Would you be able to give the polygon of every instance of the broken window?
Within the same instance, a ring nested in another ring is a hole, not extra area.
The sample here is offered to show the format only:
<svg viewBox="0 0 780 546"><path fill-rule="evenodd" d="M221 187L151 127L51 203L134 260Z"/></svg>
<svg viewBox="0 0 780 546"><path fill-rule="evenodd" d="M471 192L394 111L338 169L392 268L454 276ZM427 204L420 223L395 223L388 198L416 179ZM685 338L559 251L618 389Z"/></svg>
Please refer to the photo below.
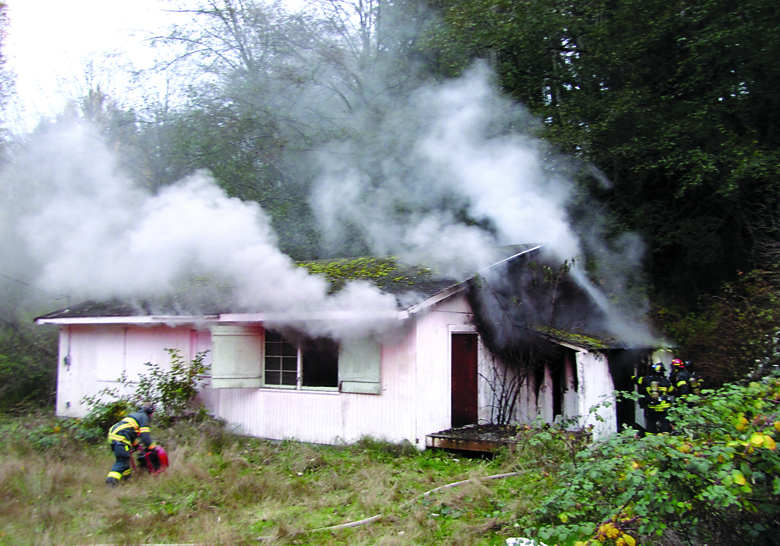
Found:
<svg viewBox="0 0 780 546"><path fill-rule="evenodd" d="M326 338L309 338L292 334L288 338L276 331L264 329L259 325L217 325L212 328L212 387L216 389L274 387L294 389L309 388L339 389L340 393L381 394L381 345L373 339L361 339L343 340L341 344Z"/></svg>
<svg viewBox="0 0 780 546"><path fill-rule="evenodd" d="M286 386L298 388L305 387L338 387L338 343L325 338L311 339L305 339L296 345L287 340L281 334L267 329L265 337L265 369L264 384L268 386Z"/></svg>

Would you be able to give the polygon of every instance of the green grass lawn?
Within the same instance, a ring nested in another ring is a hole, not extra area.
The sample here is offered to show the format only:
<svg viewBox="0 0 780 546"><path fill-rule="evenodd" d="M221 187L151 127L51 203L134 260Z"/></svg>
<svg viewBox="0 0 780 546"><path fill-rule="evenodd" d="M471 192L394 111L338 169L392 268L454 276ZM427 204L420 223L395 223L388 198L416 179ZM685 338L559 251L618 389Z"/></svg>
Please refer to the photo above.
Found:
<svg viewBox="0 0 780 546"><path fill-rule="evenodd" d="M152 429L153 436L168 452L171 466L161 475L140 474L116 489L106 489L104 479L114 460L106 443L91 445L79 439L77 424L45 415L26 417L0 417L0 545L193 544L452 545L503 545L508 536L520 536L539 500L551 490L562 455L534 451L521 444L489 460L434 450L420 452L409 446L390 444L368 439L347 447L317 446L292 442L272 442L228 434L218 423L178 424L170 429ZM369 524L332 530L321 529L359 521L374 516L381 516ZM486 477L515 472L511 477L490 480ZM465 479L466 484L430 491Z"/></svg>

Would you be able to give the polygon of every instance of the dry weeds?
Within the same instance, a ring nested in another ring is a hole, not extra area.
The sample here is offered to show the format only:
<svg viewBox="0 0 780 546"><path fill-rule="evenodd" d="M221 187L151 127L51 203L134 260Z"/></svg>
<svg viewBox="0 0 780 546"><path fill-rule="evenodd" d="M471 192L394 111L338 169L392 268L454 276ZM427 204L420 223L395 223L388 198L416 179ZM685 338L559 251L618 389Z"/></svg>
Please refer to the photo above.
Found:
<svg viewBox="0 0 780 546"><path fill-rule="evenodd" d="M0 456L0 543L4 545L186 544L277 545L300 544L345 545L500 545L515 530L514 523L527 512L541 491L524 476L499 480L484 480L486 476L514 470L526 463L508 455L494 460L471 459L441 452L422 452L369 440L347 447L314 446L292 442L277 443L229 435L213 423L156 431L156 439L167 449L172 466L159 476L139 475L116 489L106 489L104 479L114 459L106 446L82 446L68 438L56 445L38 445L5 418L0 418L0 438L7 446ZM330 531L317 530L380 515L372 524ZM436 487L467 479L467 484L423 495Z"/></svg>

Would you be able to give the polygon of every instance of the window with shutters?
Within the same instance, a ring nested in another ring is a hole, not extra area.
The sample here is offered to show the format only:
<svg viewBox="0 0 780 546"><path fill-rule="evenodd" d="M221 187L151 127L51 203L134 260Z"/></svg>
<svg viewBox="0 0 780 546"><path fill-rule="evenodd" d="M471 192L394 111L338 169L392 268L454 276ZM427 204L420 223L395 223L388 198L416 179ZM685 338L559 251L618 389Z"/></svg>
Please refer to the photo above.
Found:
<svg viewBox="0 0 780 546"><path fill-rule="evenodd" d="M379 343L369 339L345 340L339 343L327 338L309 338L302 336L290 339L278 332L263 328L259 325L232 326L220 325L212 329L213 356L212 361L212 388L249 388L266 387L288 389L315 389L338 390L345 393L381 394L381 348Z"/></svg>

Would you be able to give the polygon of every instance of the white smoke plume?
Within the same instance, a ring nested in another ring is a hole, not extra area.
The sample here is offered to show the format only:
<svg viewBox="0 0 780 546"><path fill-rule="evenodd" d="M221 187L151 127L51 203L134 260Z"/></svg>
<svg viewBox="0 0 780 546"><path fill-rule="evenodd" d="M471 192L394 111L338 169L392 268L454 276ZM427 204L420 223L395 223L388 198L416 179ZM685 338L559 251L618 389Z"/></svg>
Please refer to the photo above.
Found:
<svg viewBox="0 0 780 546"><path fill-rule="evenodd" d="M567 210L576 189L566 170L566 160L557 155L543 141L533 135L539 124L520 106L501 96L494 85L492 73L485 64L478 64L461 78L418 90L406 103L386 114L380 122L369 118L361 136L328 148L320 157L323 173L313 195L312 205L334 240L340 239L342 226L359 226L368 245L376 253L406 256L435 266L440 275L462 278L497 261L493 249L503 245L540 243L559 260L581 260L584 247L596 253L609 268L610 293L617 293L641 271L642 242L636 237L625 236L618 248L609 248L596 228L587 233L574 229ZM644 301L635 302L628 315L615 309L602 291L593 285L581 269L574 269L573 276L608 317L607 324L600 325L627 342L656 343L642 319L645 312Z"/></svg>
<svg viewBox="0 0 780 546"><path fill-rule="evenodd" d="M236 309L257 312L301 312L363 310L382 312L395 310L395 298L365 283L355 283L331 297L325 280L295 266L291 258L279 251L268 217L257 204L229 198L208 173L200 172L154 194L136 186L118 169L118 158L89 126L57 124L33 136L27 150L0 175L8 196L0 210L4 270L32 272L27 278L45 290L77 299L140 298L167 294L192 277L203 276L224 281L234 289ZM327 145L318 155L321 171L310 200L321 224L334 242L341 238L345 224L358 229L375 255L400 255L434 267L441 277L463 279L496 261L496 246L523 243L543 243L562 261L580 256L585 242L615 268L612 280L617 288L626 276L618 273L618 263L631 274L641 254L641 243L628 237L620 249L608 249L595 233L576 233L566 214L574 186L565 174L550 166L551 150L532 133L538 121L496 91L490 70L480 64L459 80L422 88L377 122L370 122L351 139ZM575 276L612 317L612 331L627 340L649 340L652 336L635 320L616 314L603 294L580 272ZM342 335L321 321L314 334Z"/></svg>
<svg viewBox="0 0 780 546"><path fill-rule="evenodd" d="M311 200L324 226L335 229L343 222L361 226L372 248L378 253L424 255L432 258L443 274L468 274L490 264L494 257L490 250L498 245L544 242L561 257L570 258L580 253L579 240L567 221L565 209L571 190L571 184L546 172L543 162L546 147L542 141L507 127L507 120L526 125L534 122L523 109L498 95L491 81L491 74L485 65L478 65L462 78L439 86L421 89L411 97L408 106L390 114L375 131L380 134L378 148L394 138L400 140L389 147L394 155L385 157L375 165L354 165L348 162L363 154L371 155L377 152L365 148L365 143L350 141L321 155L324 173ZM489 221L493 229L465 223L457 215L459 209L466 211L472 219ZM399 216L398 210L413 211Z"/></svg>
<svg viewBox="0 0 780 546"><path fill-rule="evenodd" d="M67 293L74 299L144 298L166 295L194 276L207 276L230 284L239 310L292 313L354 309L395 310L395 299L367 284L357 283L335 296L327 296L328 284L323 278L309 274L279 250L267 216L257 204L228 197L207 172L199 172L154 195L136 186L117 169L117 158L94 131L86 124L59 124L35 136L17 162L1 174L4 187L14 189L1 211L9 246L13 240L15 252L4 252L3 269L11 270L13 261L22 257L36 285L54 294Z"/></svg>

